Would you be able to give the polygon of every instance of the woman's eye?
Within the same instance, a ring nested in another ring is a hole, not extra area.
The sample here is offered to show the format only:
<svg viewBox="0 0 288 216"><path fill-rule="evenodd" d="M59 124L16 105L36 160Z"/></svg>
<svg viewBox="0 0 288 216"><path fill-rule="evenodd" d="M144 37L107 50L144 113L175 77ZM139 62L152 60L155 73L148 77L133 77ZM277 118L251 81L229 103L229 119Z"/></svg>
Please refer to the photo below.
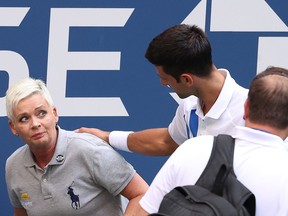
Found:
<svg viewBox="0 0 288 216"><path fill-rule="evenodd" d="M46 115L48 113L46 111L42 110L39 112L39 116L42 117Z"/></svg>
<svg viewBox="0 0 288 216"><path fill-rule="evenodd" d="M28 119L28 117L24 116L20 118L19 121L20 122L26 122Z"/></svg>

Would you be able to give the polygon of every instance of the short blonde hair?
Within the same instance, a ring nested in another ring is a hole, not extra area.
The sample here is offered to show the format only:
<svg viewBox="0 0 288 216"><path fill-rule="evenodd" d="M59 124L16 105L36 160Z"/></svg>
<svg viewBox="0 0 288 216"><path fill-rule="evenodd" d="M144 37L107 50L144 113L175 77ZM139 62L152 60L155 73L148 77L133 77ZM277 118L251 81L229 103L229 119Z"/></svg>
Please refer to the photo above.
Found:
<svg viewBox="0 0 288 216"><path fill-rule="evenodd" d="M54 103L50 94L45 84L42 80L29 77L22 80L17 83L9 88L6 93L6 110L7 116L9 120L13 120L13 111L20 101L34 94L41 94L46 100L52 109L53 107L54 109Z"/></svg>

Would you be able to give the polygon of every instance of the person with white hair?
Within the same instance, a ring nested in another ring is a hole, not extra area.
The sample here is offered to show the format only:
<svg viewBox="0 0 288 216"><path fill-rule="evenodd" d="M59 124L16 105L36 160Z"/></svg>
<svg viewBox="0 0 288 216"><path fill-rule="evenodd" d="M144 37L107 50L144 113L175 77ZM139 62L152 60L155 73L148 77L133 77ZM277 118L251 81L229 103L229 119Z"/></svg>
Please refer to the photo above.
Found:
<svg viewBox="0 0 288 216"><path fill-rule="evenodd" d="M13 134L20 137L26 144L17 150L6 160L6 180L9 197L14 208L14 216L34 215L38 216L45 215L63 216L80 215L86 216L99 215L108 216L133 215L140 199L148 188L147 184L125 159L104 141L93 135L64 130L58 125L59 116L50 94L43 81L31 78L26 78L8 89L6 96L6 106L9 125ZM129 200L125 213L122 208L121 199L122 195Z"/></svg>

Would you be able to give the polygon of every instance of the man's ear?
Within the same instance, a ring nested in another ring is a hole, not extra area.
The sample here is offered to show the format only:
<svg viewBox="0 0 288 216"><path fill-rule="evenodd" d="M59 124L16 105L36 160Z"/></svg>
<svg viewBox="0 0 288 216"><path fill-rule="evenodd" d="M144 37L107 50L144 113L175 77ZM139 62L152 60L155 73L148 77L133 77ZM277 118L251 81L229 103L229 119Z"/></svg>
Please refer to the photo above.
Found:
<svg viewBox="0 0 288 216"><path fill-rule="evenodd" d="M13 120L8 120L8 123L10 127L12 133L17 136L18 135L13 122L11 121Z"/></svg>
<svg viewBox="0 0 288 216"><path fill-rule="evenodd" d="M248 119L249 117L249 108L250 104L248 99L247 98L244 104L244 116L243 117L244 119Z"/></svg>
<svg viewBox="0 0 288 216"><path fill-rule="evenodd" d="M180 81L189 85L193 85L193 78L191 74L187 73L184 73L180 75Z"/></svg>

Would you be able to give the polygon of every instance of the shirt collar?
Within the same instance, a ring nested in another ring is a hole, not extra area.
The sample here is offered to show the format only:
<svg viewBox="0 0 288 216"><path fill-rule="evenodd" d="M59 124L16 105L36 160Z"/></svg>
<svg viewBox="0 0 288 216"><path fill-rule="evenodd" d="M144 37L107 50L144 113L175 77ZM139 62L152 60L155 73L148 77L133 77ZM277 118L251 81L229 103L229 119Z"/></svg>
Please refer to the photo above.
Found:
<svg viewBox="0 0 288 216"><path fill-rule="evenodd" d="M218 119L223 113L228 106L233 94L234 84L235 86L235 81L230 75L229 71L225 69L218 69L218 70L225 78L224 84L220 93L216 101L209 111L205 116L211 118ZM204 119L200 98L199 100L198 98L197 109L197 111L196 112L198 116L201 116L202 115Z"/></svg>
<svg viewBox="0 0 288 216"><path fill-rule="evenodd" d="M234 137L238 139L242 140L246 142L262 145L267 146L271 146L277 148L282 148L286 150L288 150L287 142L286 144L285 141L278 136L264 131L254 129L242 126L236 126L235 129L235 133Z"/></svg>
<svg viewBox="0 0 288 216"><path fill-rule="evenodd" d="M66 151L68 143L67 138L67 133L64 129L63 131L58 125L58 135L56 147L54 154L50 162L49 161L49 165L59 165L64 163L66 156Z"/></svg>
<svg viewBox="0 0 288 216"><path fill-rule="evenodd" d="M48 164L49 165L60 165L64 163L66 156L66 151L68 142L67 139L67 134L65 130L62 130L58 125L58 136L55 151L53 156L51 160ZM30 150L28 145L26 144L25 148L25 153L24 155L25 159L24 163L25 167L31 167L36 166L32 152Z"/></svg>

